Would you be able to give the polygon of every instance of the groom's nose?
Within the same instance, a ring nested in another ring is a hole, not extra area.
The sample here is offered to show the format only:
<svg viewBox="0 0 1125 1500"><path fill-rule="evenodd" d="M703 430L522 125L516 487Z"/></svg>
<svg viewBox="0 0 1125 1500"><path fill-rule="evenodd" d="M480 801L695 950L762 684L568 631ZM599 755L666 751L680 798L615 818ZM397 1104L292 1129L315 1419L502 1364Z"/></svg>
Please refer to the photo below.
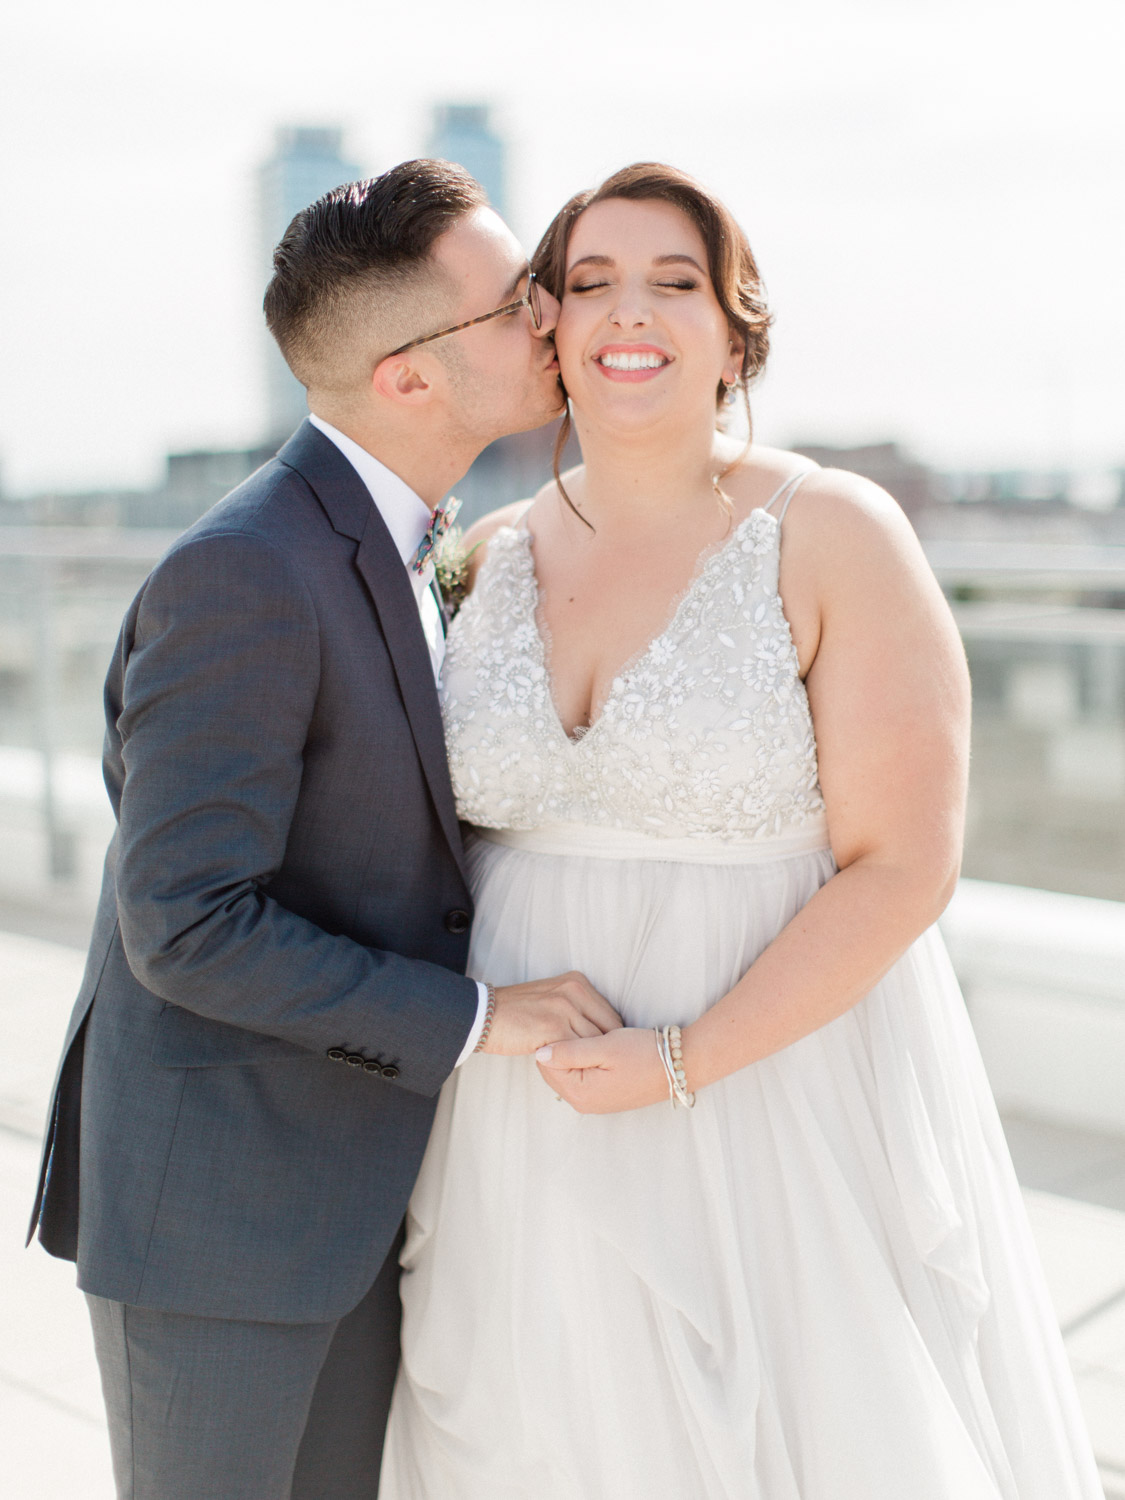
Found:
<svg viewBox="0 0 1125 1500"><path fill-rule="evenodd" d="M543 338L553 335L557 323L560 310L560 302L547 291L540 284L539 293L541 312L541 323L538 329L531 325L537 337Z"/></svg>

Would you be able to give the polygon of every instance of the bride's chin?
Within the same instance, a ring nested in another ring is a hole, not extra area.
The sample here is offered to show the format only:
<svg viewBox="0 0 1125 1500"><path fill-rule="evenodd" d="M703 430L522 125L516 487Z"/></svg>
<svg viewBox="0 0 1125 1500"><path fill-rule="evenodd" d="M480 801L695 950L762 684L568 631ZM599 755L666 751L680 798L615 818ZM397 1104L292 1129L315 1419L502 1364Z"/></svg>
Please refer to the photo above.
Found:
<svg viewBox="0 0 1125 1500"><path fill-rule="evenodd" d="M650 411L609 409L597 403L580 404L571 400L575 423L580 432L585 431L602 435L608 438L633 438L649 433L656 435L666 426L666 415Z"/></svg>
<svg viewBox="0 0 1125 1500"><path fill-rule="evenodd" d="M583 424L609 435L635 436L650 431L656 434L667 430L668 424L678 416L675 410L666 401L631 401L592 399L584 393L580 398L570 397L576 424Z"/></svg>

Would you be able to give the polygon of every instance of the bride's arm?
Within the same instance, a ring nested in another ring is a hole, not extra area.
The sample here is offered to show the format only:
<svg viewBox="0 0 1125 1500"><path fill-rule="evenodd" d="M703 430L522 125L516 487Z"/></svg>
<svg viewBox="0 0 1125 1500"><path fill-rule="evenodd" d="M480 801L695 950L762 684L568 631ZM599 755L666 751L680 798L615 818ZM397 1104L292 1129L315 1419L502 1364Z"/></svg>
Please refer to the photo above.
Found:
<svg viewBox="0 0 1125 1500"><path fill-rule="evenodd" d="M784 526L782 587L799 651L811 655L806 682L817 738L821 786L827 808L831 845L839 869L767 947L735 987L682 1033L687 1086L699 1089L794 1042L836 1018L857 1003L946 906L959 871L968 759L969 689L964 654L952 619L915 536L899 509L873 484L836 473L813 476L798 492ZM627 1029L602 1038L556 1046L544 1075L579 1110L603 1111L635 1107L667 1095L652 1033Z"/></svg>
<svg viewBox="0 0 1125 1500"><path fill-rule="evenodd" d="M781 932L734 989L686 1031L684 1053L690 1077L701 1086L779 1049L838 1017L864 996L918 935L937 919L953 892L960 864L968 760L969 686L964 654L949 611L906 518L874 487L827 477L793 502L793 542L807 558L818 584L820 639L806 682L817 740L821 786L827 809L831 844L839 870Z"/></svg>

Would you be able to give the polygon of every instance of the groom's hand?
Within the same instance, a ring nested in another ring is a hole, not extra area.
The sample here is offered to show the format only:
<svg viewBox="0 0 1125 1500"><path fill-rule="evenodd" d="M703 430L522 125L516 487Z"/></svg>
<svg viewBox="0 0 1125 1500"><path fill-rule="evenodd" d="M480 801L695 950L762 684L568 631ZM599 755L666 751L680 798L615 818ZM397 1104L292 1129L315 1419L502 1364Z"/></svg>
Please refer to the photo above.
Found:
<svg viewBox="0 0 1125 1500"><path fill-rule="evenodd" d="M496 988L494 1019L482 1052L503 1055L530 1055L543 1046L562 1041L599 1036L622 1025L621 1018L581 973L572 972L556 977Z"/></svg>

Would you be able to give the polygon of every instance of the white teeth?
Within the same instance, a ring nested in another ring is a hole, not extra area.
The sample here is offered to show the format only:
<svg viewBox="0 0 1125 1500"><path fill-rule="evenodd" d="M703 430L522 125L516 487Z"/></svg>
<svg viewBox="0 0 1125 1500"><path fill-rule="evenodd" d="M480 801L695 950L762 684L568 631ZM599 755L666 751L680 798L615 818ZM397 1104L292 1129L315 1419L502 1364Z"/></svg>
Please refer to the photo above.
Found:
<svg viewBox="0 0 1125 1500"><path fill-rule="evenodd" d="M652 352L639 353L607 352L598 357L598 362L607 368L624 371L659 368L668 362L664 356Z"/></svg>

